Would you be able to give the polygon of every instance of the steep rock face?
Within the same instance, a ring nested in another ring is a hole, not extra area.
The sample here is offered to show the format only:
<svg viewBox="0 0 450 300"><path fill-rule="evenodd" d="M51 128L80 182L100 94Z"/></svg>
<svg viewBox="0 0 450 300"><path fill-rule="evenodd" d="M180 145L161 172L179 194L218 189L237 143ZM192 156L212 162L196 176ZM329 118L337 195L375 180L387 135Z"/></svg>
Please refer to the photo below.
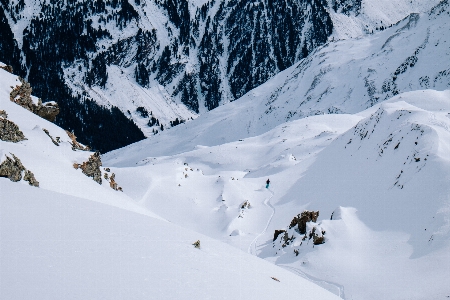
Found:
<svg viewBox="0 0 450 300"><path fill-rule="evenodd" d="M173 96L181 95L181 101L195 110L202 106L209 110L217 107L220 103L237 99L250 90L266 81L281 70L285 69L325 42L332 31L332 23L327 11L327 1L312 0L290 1L269 0L257 2L229 1L216 4L212 0L196 10L195 15L188 21L186 12L181 11L175 24L179 24L180 32L186 32L188 27L191 41L188 45L186 40L176 39L172 45L166 47L160 60L159 69L168 70L166 61L175 61L177 56L186 55L189 63L196 63L193 71L179 64L172 64L170 75L158 76L160 84L166 85L181 75L182 79L174 84L176 88ZM170 10L168 3L162 3L164 8Z"/></svg>

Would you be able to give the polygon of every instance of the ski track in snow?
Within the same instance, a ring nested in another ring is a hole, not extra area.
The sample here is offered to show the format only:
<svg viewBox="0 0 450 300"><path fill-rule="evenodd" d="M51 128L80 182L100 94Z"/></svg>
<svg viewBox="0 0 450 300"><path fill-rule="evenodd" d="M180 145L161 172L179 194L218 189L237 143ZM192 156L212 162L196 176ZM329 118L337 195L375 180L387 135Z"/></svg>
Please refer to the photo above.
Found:
<svg viewBox="0 0 450 300"><path fill-rule="evenodd" d="M264 229L260 234L255 237L255 238L251 243L249 247L247 252L252 255L257 256L256 251L256 243L259 238L266 233L267 229L270 224L275 213L275 209L271 203L270 202L270 201L274 195L274 193L270 190L268 188L268 190L271 194L271 196L267 198L266 199L264 202L265 205L271 208L272 212Z"/></svg>
<svg viewBox="0 0 450 300"><path fill-rule="evenodd" d="M345 300L344 286L340 285L336 283L317 278L310 275L297 268L290 266L285 265L277 264L277 266L281 267L300 276L301 277L306 279L312 282L333 293L337 295L341 298Z"/></svg>

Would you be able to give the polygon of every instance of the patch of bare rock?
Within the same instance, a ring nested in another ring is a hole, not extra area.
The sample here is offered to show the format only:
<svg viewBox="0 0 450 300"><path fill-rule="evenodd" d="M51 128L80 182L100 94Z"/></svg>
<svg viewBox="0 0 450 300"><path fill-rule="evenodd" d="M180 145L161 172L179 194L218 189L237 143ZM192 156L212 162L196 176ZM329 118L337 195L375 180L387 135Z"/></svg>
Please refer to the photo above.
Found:
<svg viewBox="0 0 450 300"><path fill-rule="evenodd" d="M8 142L11 142L16 143L21 141L26 140L26 139L23 133L15 123L7 119L7 114L4 110L0 110L0 140Z"/></svg>
<svg viewBox="0 0 450 300"><path fill-rule="evenodd" d="M14 182L17 182L23 179L28 182L30 186L39 187L39 183L32 172L24 167L19 158L17 158L14 154L10 153L12 157L6 156L6 158L0 165L0 177L4 177L9 179ZM21 174L24 173L24 175Z"/></svg>
<svg viewBox="0 0 450 300"><path fill-rule="evenodd" d="M32 90L30 84L20 77L17 78L21 81L21 85L17 85L16 87L12 87L13 89L10 94L10 100L15 103L21 106L35 114L49 121L54 122L56 117L59 113L59 105L55 102L50 102L42 103L42 99L39 99L37 104L34 103L31 96Z"/></svg>

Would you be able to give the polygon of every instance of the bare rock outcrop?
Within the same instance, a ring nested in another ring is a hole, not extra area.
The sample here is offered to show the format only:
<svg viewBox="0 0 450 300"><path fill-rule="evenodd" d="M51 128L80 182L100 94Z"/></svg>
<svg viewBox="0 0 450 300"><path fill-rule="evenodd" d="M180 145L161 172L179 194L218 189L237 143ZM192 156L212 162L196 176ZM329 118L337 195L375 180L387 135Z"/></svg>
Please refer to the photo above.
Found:
<svg viewBox="0 0 450 300"><path fill-rule="evenodd" d="M36 179L34 175L31 171L27 170L25 170L24 178L23 179L29 183L29 185L37 187L39 187L39 183Z"/></svg>
<svg viewBox="0 0 450 300"><path fill-rule="evenodd" d="M38 104L35 108L33 112L39 116L53 123L56 119L57 114L58 115L60 110L58 104L54 101L42 103L42 99L38 99Z"/></svg>
<svg viewBox="0 0 450 300"><path fill-rule="evenodd" d="M15 123L7 119L7 115L5 111L0 111L0 139L3 141L11 142L15 143L21 141L26 140L26 139L23 133Z"/></svg>
<svg viewBox="0 0 450 300"><path fill-rule="evenodd" d="M12 74L13 72L13 67L10 65L6 65L4 66L0 66L0 69L2 69Z"/></svg>
<svg viewBox="0 0 450 300"><path fill-rule="evenodd" d="M273 240L273 247L277 254L279 250L283 253L289 253L288 249L292 249L295 256L299 256L303 251L309 247L314 248L314 246L324 244L326 241L325 233L326 233L324 226L322 222L316 223L319 215L319 211L304 211L301 213L294 217L287 229L275 230Z"/></svg>
<svg viewBox="0 0 450 300"><path fill-rule="evenodd" d="M18 77L21 83L22 84L17 86L10 92L10 100L15 103L23 107L37 115L49 121L54 122L56 117L59 113L59 105L55 102L50 102L42 103L42 99L38 99L38 104L36 105L33 101L31 96L32 90L30 84L20 77Z"/></svg>
<svg viewBox="0 0 450 300"><path fill-rule="evenodd" d="M274 235L273 241L275 241L278 237L280 234L285 233L286 233L286 230L275 230Z"/></svg>
<svg viewBox="0 0 450 300"><path fill-rule="evenodd" d="M89 177L92 177L94 181L95 181L100 184L102 184L101 172L100 168L102 164L99 151L94 153L94 154L89 157L88 161L84 162L81 164L76 164L76 163L73 165L75 169L81 168L82 172L82 173Z"/></svg>
<svg viewBox="0 0 450 300"><path fill-rule="evenodd" d="M251 206L249 201L247 199L245 202L241 204L241 209L249 209Z"/></svg>
<svg viewBox="0 0 450 300"><path fill-rule="evenodd" d="M22 172L26 170L24 166L22 164L19 158L18 158L13 154L11 154L12 158L6 155L6 159L0 164L0 177L5 177L9 179L14 182L19 182L22 178Z"/></svg>
<svg viewBox="0 0 450 300"><path fill-rule="evenodd" d="M78 142L77 142L76 138L77 138L74 133L66 130L66 132L69 137L72 141L71 146L72 144L72 150L75 150L90 151L90 147L88 146L84 146Z"/></svg>
<svg viewBox="0 0 450 300"><path fill-rule="evenodd" d="M293 219L290 224L289 228L292 228L298 225L298 229L300 234L305 234L306 232L306 223L312 221L312 222L316 222L319 215L319 211L313 212L315 211L303 211L302 213L293 218Z"/></svg>
<svg viewBox="0 0 450 300"><path fill-rule="evenodd" d="M122 187L118 186L117 182L115 180L115 173L112 173L110 176L108 173L104 173L104 179L108 181L109 180L110 187L115 190L124 192L123 191ZM103 169L107 172L110 172L110 169L108 168Z"/></svg>
<svg viewBox="0 0 450 300"><path fill-rule="evenodd" d="M191 245L194 245L194 247L200 249L200 240L198 240Z"/></svg>
<svg viewBox="0 0 450 300"><path fill-rule="evenodd" d="M28 182L32 186L39 187L39 183L36 179L33 173L25 168L19 159L15 155L11 153L12 157L6 156L6 158L0 165L0 177L5 177L9 179L14 182L19 182L22 178L22 172L25 172L23 179Z"/></svg>
<svg viewBox="0 0 450 300"><path fill-rule="evenodd" d="M60 138L56 137L56 140L52 137L47 129L43 129L43 130L46 134L51 140L54 145L59 146L59 139Z"/></svg>

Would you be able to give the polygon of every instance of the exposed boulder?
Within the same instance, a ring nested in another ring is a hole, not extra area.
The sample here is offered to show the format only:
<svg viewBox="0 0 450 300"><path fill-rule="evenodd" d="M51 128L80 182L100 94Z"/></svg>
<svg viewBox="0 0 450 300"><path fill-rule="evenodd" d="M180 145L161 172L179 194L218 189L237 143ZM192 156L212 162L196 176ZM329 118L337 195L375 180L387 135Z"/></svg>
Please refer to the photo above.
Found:
<svg viewBox="0 0 450 300"><path fill-rule="evenodd" d="M7 156L5 160L0 164L0 177L5 177L9 179L14 182L19 182L22 178L22 172L26 170L24 166L22 164L19 158L18 158L13 154L11 152L12 158Z"/></svg>
<svg viewBox="0 0 450 300"><path fill-rule="evenodd" d="M247 200L241 205L241 209L249 209L251 206L249 201Z"/></svg>
<svg viewBox="0 0 450 300"><path fill-rule="evenodd" d="M15 103L25 108L35 114L49 121L54 122L56 117L59 113L59 105L55 102L50 102L42 103L42 99L38 99L38 104L34 103L31 96L32 90L30 84L20 77L18 77L22 85L18 85L10 92L10 100Z"/></svg>
<svg viewBox="0 0 450 300"><path fill-rule="evenodd" d="M273 241L275 241L278 237L280 234L285 233L286 233L286 230L275 230L274 235Z"/></svg>
<svg viewBox="0 0 450 300"><path fill-rule="evenodd" d="M115 173L112 173L110 177L110 187L115 190L117 191L118 189L118 185L115 181Z"/></svg>
<svg viewBox="0 0 450 300"><path fill-rule="evenodd" d="M320 236L314 235L313 237L313 241L314 245L317 245L325 243L325 238L324 236Z"/></svg>
<svg viewBox="0 0 450 300"><path fill-rule="evenodd" d="M94 154L89 157L88 161L84 162L81 164L76 164L76 163L73 165L75 169L81 168L83 173L84 174L89 177L92 177L94 181L95 181L100 184L102 184L101 172L100 168L102 164L99 151L94 153Z"/></svg>
<svg viewBox="0 0 450 300"><path fill-rule="evenodd" d="M27 170L26 169L23 180L28 181L29 185L37 187L39 187L39 183L36 179L34 175L31 171Z"/></svg>
<svg viewBox="0 0 450 300"><path fill-rule="evenodd" d="M319 215L319 211L313 212L315 211L305 211L300 214L293 218L293 219L290 224L289 228L292 228L298 225L298 229L301 235L306 233L306 223L312 221L312 222L316 222Z"/></svg>
<svg viewBox="0 0 450 300"><path fill-rule="evenodd" d="M275 229L272 248L275 248L276 254L280 251L287 253L291 253L292 249L295 256L299 256L302 253L303 249L312 248L317 245L324 244L326 241L325 234L325 230L321 222L317 223L317 219L319 215L319 211L304 211L300 214L299 214L293 218L288 229L276 230ZM286 251L287 249L291 249L291 251Z"/></svg>
<svg viewBox="0 0 450 300"><path fill-rule="evenodd" d="M33 112L43 118L53 123L56 119L56 117L59 113L59 107L57 103L53 101L49 102L42 103L42 99L38 99L38 104L35 108Z"/></svg>
<svg viewBox="0 0 450 300"><path fill-rule="evenodd" d="M194 245L194 247L199 249L200 247L200 240L197 240L196 242L191 245Z"/></svg>
<svg viewBox="0 0 450 300"><path fill-rule="evenodd" d="M25 171L23 178L26 181L32 186L39 187L39 183L36 179L33 173L25 168L19 159L15 155L11 153L12 158L7 156L5 160L0 164L0 177L5 177L9 179L14 182L19 182L22 178L22 172Z"/></svg>
<svg viewBox="0 0 450 300"><path fill-rule="evenodd" d="M115 180L115 173L112 173L110 176L107 172L111 172L109 168L104 168L104 169L106 172L105 174L104 172L104 176L103 176L105 180L109 181L110 187L115 190L124 192L123 191L122 187L118 186L117 182Z"/></svg>
<svg viewBox="0 0 450 300"><path fill-rule="evenodd" d="M33 111L33 105L34 105L33 101L31 97L32 89L29 83L24 80L23 78L19 77L17 78L21 81L21 85L17 85L10 93L10 100L15 103L29 110L29 111Z"/></svg>
<svg viewBox="0 0 450 300"><path fill-rule="evenodd" d="M3 141L11 142L15 143L21 141L26 140L25 136L24 135L20 130L18 126L13 122L7 119L6 120L7 115L5 111L0 111L0 139Z"/></svg>

